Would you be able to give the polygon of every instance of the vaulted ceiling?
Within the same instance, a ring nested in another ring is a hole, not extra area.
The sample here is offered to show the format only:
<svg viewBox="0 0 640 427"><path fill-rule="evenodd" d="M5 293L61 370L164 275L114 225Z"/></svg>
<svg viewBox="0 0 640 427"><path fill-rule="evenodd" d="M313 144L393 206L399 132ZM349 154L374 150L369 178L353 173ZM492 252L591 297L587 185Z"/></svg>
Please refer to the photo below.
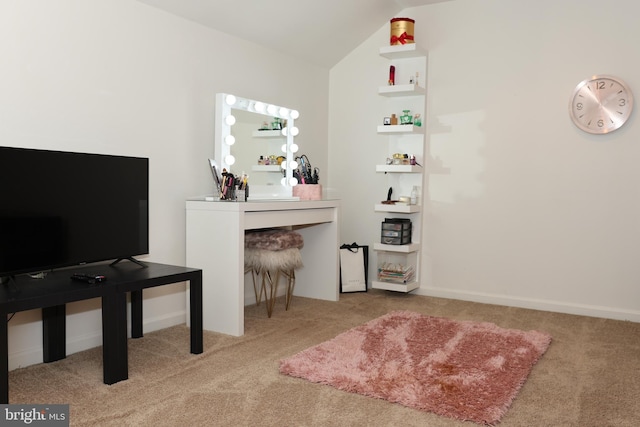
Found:
<svg viewBox="0 0 640 427"><path fill-rule="evenodd" d="M292 56L330 68L397 14L406 8L442 2L451 0L225 0L137 0L146 4L228 34L283 52Z"/></svg>

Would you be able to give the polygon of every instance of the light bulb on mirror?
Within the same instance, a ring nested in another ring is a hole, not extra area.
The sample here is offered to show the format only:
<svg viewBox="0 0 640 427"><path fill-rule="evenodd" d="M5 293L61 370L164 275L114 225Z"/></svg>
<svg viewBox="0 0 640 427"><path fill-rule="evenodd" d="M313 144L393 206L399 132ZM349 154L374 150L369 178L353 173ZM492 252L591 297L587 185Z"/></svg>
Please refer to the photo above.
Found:
<svg viewBox="0 0 640 427"><path fill-rule="evenodd" d="M295 126L291 128L291 133L293 136L297 136L299 133L299 129Z"/></svg>
<svg viewBox="0 0 640 427"><path fill-rule="evenodd" d="M281 147L281 151L284 153L288 152L287 151L287 144L283 144Z"/></svg>
<svg viewBox="0 0 640 427"><path fill-rule="evenodd" d="M234 95L230 94L228 94L225 99L226 103L230 106L234 105L236 102L236 98Z"/></svg>
<svg viewBox="0 0 640 427"><path fill-rule="evenodd" d="M291 177L289 181L290 186L292 186L292 187L297 185L298 183L298 181L296 177Z"/></svg>
<svg viewBox="0 0 640 427"><path fill-rule="evenodd" d="M283 127L281 131L281 133L283 136L287 136L288 132L287 127Z"/></svg>
<svg viewBox="0 0 640 427"><path fill-rule="evenodd" d="M297 144L293 143L290 145L290 149L292 153L296 153L297 152L299 148ZM286 145L285 146L286 148Z"/></svg>
<svg viewBox="0 0 640 427"><path fill-rule="evenodd" d="M235 157L232 155L227 155L225 158L225 162L230 166L234 164L235 162Z"/></svg>
<svg viewBox="0 0 640 427"><path fill-rule="evenodd" d="M287 108L282 107L279 109L279 113L280 117L286 117L289 112Z"/></svg>
<svg viewBox="0 0 640 427"><path fill-rule="evenodd" d="M287 163L286 162L282 162L280 165L282 170L286 170L287 166Z"/></svg>
<svg viewBox="0 0 640 427"><path fill-rule="evenodd" d="M274 105L269 105L267 108L267 112L271 115L275 115L277 111L277 107Z"/></svg>
<svg viewBox="0 0 640 427"><path fill-rule="evenodd" d="M230 146L234 144L236 140L234 139L236 138L232 135L227 135L225 138L225 143Z"/></svg>
<svg viewBox="0 0 640 427"><path fill-rule="evenodd" d="M262 113L265 111L265 104L259 101L255 103L254 107L257 112Z"/></svg>
<svg viewBox="0 0 640 427"><path fill-rule="evenodd" d="M281 185L284 186L286 185L287 181L286 182L286 177L283 177L281 180Z"/></svg>
<svg viewBox="0 0 640 427"><path fill-rule="evenodd" d="M236 122L236 118L232 115L228 115L225 119L225 123L230 126L234 125Z"/></svg>
<svg viewBox="0 0 640 427"><path fill-rule="evenodd" d="M291 118L294 119L298 119L299 117L299 112L296 110L291 110L290 115Z"/></svg>
<svg viewBox="0 0 640 427"><path fill-rule="evenodd" d="M298 162L294 160L293 160L289 162L289 168L293 170L294 170L298 168Z"/></svg>

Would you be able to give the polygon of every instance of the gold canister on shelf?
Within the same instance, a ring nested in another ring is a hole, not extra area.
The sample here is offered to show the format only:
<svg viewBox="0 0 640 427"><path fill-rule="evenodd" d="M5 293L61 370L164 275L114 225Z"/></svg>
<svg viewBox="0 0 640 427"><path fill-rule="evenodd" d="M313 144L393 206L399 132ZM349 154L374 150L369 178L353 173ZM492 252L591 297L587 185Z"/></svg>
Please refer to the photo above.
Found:
<svg viewBox="0 0 640 427"><path fill-rule="evenodd" d="M408 18L393 18L390 22L390 45L403 45L409 43L414 43L414 28L415 20Z"/></svg>

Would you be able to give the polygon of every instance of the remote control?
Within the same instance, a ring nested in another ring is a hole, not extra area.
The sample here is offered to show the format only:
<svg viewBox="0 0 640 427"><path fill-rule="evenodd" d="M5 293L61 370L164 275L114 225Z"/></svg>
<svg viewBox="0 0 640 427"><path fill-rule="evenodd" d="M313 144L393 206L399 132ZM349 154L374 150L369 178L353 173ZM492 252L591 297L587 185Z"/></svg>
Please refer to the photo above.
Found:
<svg viewBox="0 0 640 427"><path fill-rule="evenodd" d="M102 275L86 274L75 273L71 277L72 280L82 281L91 284L99 283L105 281L106 277Z"/></svg>

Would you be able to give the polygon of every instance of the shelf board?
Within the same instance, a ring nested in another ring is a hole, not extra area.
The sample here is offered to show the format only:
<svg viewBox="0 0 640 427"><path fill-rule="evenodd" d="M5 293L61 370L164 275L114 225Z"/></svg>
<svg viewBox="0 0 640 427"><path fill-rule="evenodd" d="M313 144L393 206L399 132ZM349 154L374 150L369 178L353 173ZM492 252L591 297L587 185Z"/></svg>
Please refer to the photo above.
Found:
<svg viewBox="0 0 640 427"><path fill-rule="evenodd" d="M394 204L396 205L380 204L375 204L374 210L377 212L382 212L405 213L417 213L421 211L420 205L402 205Z"/></svg>
<svg viewBox="0 0 640 427"><path fill-rule="evenodd" d="M416 45L415 43L408 43L404 45L400 45L386 46L380 47L379 54L384 57L390 59L414 58L427 56L427 53Z"/></svg>
<svg viewBox="0 0 640 427"><path fill-rule="evenodd" d="M419 173L423 172L422 167L417 165L376 165L376 172L402 173Z"/></svg>
<svg viewBox="0 0 640 427"><path fill-rule="evenodd" d="M411 133L419 134L420 133L424 133L424 130L422 126L415 126L412 124L405 125L377 125L377 132L381 134L385 134L402 133L406 134Z"/></svg>
<svg viewBox="0 0 640 427"><path fill-rule="evenodd" d="M391 245L379 243L374 243L373 249L377 251L382 251L404 253L408 253L417 252L420 248L420 243L413 243L402 245Z"/></svg>
<svg viewBox="0 0 640 427"><path fill-rule="evenodd" d="M263 172L280 172L282 169L280 165L252 165L252 171Z"/></svg>
<svg viewBox="0 0 640 427"><path fill-rule="evenodd" d="M257 131L253 131L252 135L253 137L262 138L270 138L283 137L282 132L281 130L255 130Z"/></svg>
<svg viewBox="0 0 640 427"><path fill-rule="evenodd" d="M382 282L380 281L372 281L371 286L372 288L377 289L387 290L401 292L410 292L420 287L417 281L410 282L405 284L405 283Z"/></svg>
<svg viewBox="0 0 640 427"><path fill-rule="evenodd" d="M417 96L426 94L426 90L418 85L412 84L408 84L404 85L396 85L380 86L378 90L379 95L390 97L409 96Z"/></svg>

